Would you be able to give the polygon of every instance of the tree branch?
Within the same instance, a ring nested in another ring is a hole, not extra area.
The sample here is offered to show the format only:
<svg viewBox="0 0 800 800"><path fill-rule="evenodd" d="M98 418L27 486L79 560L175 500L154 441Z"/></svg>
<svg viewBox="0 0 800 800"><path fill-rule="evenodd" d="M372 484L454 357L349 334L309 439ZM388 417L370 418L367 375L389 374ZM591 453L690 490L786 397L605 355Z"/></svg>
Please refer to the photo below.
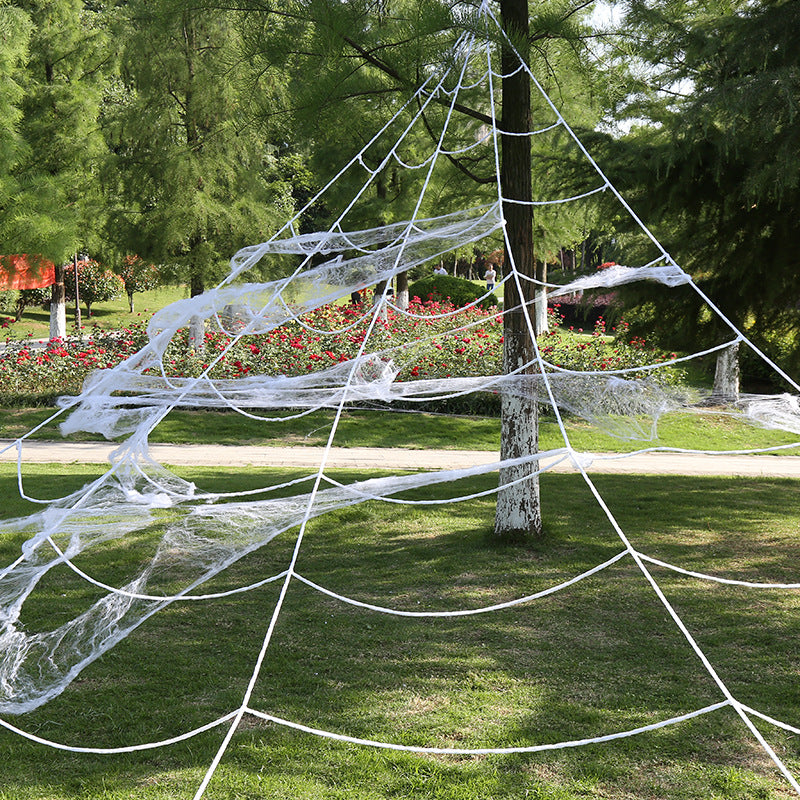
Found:
<svg viewBox="0 0 800 800"><path fill-rule="evenodd" d="M342 39L366 61L396 81L402 86L406 86L409 82L402 77L395 69L369 51L365 49L352 39L345 35ZM492 117L462 104L457 103L452 105L453 109L485 124L494 125ZM448 101L433 96L433 101L449 108L452 104Z"/></svg>

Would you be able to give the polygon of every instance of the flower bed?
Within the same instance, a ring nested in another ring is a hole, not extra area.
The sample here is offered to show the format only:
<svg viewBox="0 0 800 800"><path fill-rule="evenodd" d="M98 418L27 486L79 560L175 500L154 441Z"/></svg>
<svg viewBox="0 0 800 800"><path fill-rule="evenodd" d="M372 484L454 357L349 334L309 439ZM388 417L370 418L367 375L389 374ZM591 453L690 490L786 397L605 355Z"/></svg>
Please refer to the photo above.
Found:
<svg viewBox="0 0 800 800"><path fill-rule="evenodd" d="M213 378L237 378L252 374L297 375L319 370L356 356L369 329L370 351L391 349L400 380L498 374L502 363L502 320L496 309L457 308L448 302L422 302L415 297L406 316L389 309L385 319L372 320L370 305L327 305L306 315L300 321L285 325L266 333L236 338L222 331L206 332L204 349L193 349L186 329L173 338L163 359L168 376L194 377L209 369ZM10 342L0 357L0 402L8 405L48 403L61 394L79 394L84 379L94 370L113 367L139 350L147 341L143 325L112 333L96 332L84 341L53 341L38 349L29 342ZM655 352L641 339L627 337L624 324L616 330L616 340L608 336L601 318L590 336L555 326L560 320L555 309L551 313L552 329L538 339L543 356L556 366L573 369L611 370L639 366L668 357ZM676 370L666 371L668 381L675 380ZM483 406L480 401L470 407L479 411Z"/></svg>

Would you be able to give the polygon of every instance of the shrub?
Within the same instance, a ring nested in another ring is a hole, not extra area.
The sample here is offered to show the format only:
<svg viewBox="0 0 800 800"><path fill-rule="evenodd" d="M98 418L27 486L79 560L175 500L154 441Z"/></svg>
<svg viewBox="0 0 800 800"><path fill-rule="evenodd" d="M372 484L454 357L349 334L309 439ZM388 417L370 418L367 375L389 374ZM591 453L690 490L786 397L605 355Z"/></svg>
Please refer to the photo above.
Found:
<svg viewBox="0 0 800 800"><path fill-rule="evenodd" d="M372 321L361 305L329 304L308 313L298 322L290 322L266 332L237 339L220 330L206 332L204 350L197 350L188 330L180 330L169 345L162 361L165 374L177 377L199 376L207 368L214 379L232 379L255 375L305 375L355 357L369 329L371 350L388 350L401 381L500 374L502 367L503 322L499 314L474 307L457 309L451 303L411 302L408 317L389 308L386 319ZM18 403L37 395L46 400L60 393L77 393L85 377L95 369L110 368L137 351L147 339L144 327L140 325L112 333L94 332L87 341L51 342L44 350L26 342L9 345L0 355L0 397L4 403ZM544 358L557 367L608 371L668 360L669 355L655 351L640 338L629 336L624 322L608 333L601 319L591 334L556 327L538 338ZM454 413L493 414L499 411L499 396L490 391L468 396L434 400L412 407ZM653 378L669 384L681 380L680 370L666 366ZM153 374L161 375L161 366L150 367Z"/></svg>
<svg viewBox="0 0 800 800"><path fill-rule="evenodd" d="M40 288L17 290L11 290L0 292L0 314L13 314L13 321L19 321L26 308L35 306L45 308L49 308L52 291L49 287Z"/></svg>
<svg viewBox="0 0 800 800"><path fill-rule="evenodd" d="M618 314L619 302L618 293L613 291L604 293L592 292L586 292L582 294L572 294L558 297L554 304L566 324L579 325L593 327L599 319L610 318Z"/></svg>
<svg viewBox="0 0 800 800"><path fill-rule="evenodd" d="M15 313L19 292L16 290L8 290L0 292L0 313L5 314L11 314Z"/></svg>
<svg viewBox="0 0 800 800"><path fill-rule="evenodd" d="M16 302L15 321L19 321L26 307L37 306L45 309L49 308L52 295L52 289L49 287L45 288L24 289L19 291Z"/></svg>
<svg viewBox="0 0 800 800"><path fill-rule="evenodd" d="M124 284L122 278L110 270L103 268L95 259L86 259L77 263L79 299L86 305L87 313L91 317L91 305L97 302L103 302L117 298L124 291ZM75 269L69 266L65 272L65 288L67 299L75 300Z"/></svg>
<svg viewBox="0 0 800 800"><path fill-rule="evenodd" d="M130 313L134 313L134 302L133 297L134 293L149 291L157 287L160 281L157 267L153 264L145 261L137 255L126 255L117 271L123 282L125 292L128 296Z"/></svg>
<svg viewBox="0 0 800 800"><path fill-rule="evenodd" d="M429 301L440 302L449 302L456 307L462 307L472 303L484 294L483 288L467 280L447 275L433 275L414 282L409 287L409 297L418 297L424 303ZM497 297L492 293L479 302L478 306L485 309L498 305Z"/></svg>

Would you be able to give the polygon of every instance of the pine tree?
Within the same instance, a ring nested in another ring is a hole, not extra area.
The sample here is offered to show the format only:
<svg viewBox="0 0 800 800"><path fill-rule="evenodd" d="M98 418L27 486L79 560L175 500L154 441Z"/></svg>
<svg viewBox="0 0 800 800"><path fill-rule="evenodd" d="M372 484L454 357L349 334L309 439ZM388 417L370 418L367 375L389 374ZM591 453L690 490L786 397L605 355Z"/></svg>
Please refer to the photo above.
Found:
<svg viewBox="0 0 800 800"><path fill-rule="evenodd" d="M800 8L798 0L762 0L749 2L680 7L678 15L670 3L634 3L629 23L648 46L640 53L662 69L650 73L672 92L643 91L624 112L654 123L640 124L621 140L605 142L638 212L649 219L662 221L656 228L663 242L701 288L755 342L800 331L800 317L796 309L800 291L800 255L796 244L800 231L796 209L800 199L800 174L797 145L800 139ZM666 313L656 296L645 296L640 307L641 319L677 344L716 344L731 338L731 330L715 323L694 294L685 291Z"/></svg>
<svg viewBox="0 0 800 800"><path fill-rule="evenodd" d="M81 0L24 0L15 4L27 14L31 25L29 52L20 80L24 93L19 131L26 147L13 168L16 186L12 213L5 219L6 242L18 251L40 255L56 263L56 282L53 293L51 336L63 336L65 332L63 301L63 265L78 248L91 242L102 221L99 186L96 180L97 167L103 152L103 144L97 126L100 102L107 78L108 55L107 42L100 23L102 13L86 10Z"/></svg>
<svg viewBox="0 0 800 800"><path fill-rule="evenodd" d="M261 52L268 56L276 51L307 67L299 74L316 76L310 91L301 88L291 97L300 108L329 108L338 103L350 108L361 108L368 98L377 109L416 89L433 64L442 64L457 33L473 26L481 37L486 30L478 9L465 4L452 5L431 0L421 2L339 3L328 0L282 4L280 14L259 0L249 0L244 4L256 17L255 25L262 39ZM534 55L546 66L550 56L565 65L581 50L580 12L586 4L555 3L538 5L532 24L527 0L502 0L499 7L506 32L523 56ZM534 462L525 470L530 476L515 488L505 484L518 474L503 473L496 520L498 536L541 535L541 519ZM535 454L538 447L536 405L532 398L523 403L507 399L502 427L503 454L507 457ZM508 137L503 138L502 182L508 197L524 202L532 200L531 146L525 137ZM506 209L515 264L526 276L537 277L532 207L516 204ZM504 315L507 345L506 368L532 360L532 346L525 334L528 312L523 310L531 298L520 298L507 289L506 307L515 306L517 310ZM503 83L503 119L507 130L522 133L532 130L530 87L523 71ZM492 158L481 161L453 158L450 163L473 204L483 191L489 198L495 179ZM459 128L465 140L474 142L476 128L493 122L476 90L455 108L462 119ZM506 53L505 72L518 70L500 36L496 45ZM285 46L276 48L270 34L276 31ZM355 111L356 119L365 112ZM559 46L566 39L570 45Z"/></svg>
<svg viewBox="0 0 800 800"><path fill-rule="evenodd" d="M116 178L123 203L113 214L109 233L122 251L136 252L146 259L173 266L176 278L187 282L195 296L224 273L228 258L241 246L267 234L278 218L291 212L292 201L289 189L276 173L274 150L252 123L234 16L176 0L134 0L126 5L122 83L104 124L113 154L106 176L110 184Z"/></svg>
<svg viewBox="0 0 800 800"><path fill-rule="evenodd" d="M21 81L25 92L19 130L27 146L25 157L18 162L16 173L20 190L17 201L20 242L30 252L39 253L59 264L94 235L99 204L95 171L105 148L96 124L106 79L107 41L95 13L85 11L81 0L28 0L17 4L27 12L32 23L29 56Z"/></svg>
<svg viewBox="0 0 800 800"><path fill-rule="evenodd" d="M18 130L22 113L20 107L24 92L20 80L22 67L26 63L30 33L30 19L22 10L0 2L0 239L6 249L15 237L15 198L19 190L19 182L16 170L24 155L24 142Z"/></svg>

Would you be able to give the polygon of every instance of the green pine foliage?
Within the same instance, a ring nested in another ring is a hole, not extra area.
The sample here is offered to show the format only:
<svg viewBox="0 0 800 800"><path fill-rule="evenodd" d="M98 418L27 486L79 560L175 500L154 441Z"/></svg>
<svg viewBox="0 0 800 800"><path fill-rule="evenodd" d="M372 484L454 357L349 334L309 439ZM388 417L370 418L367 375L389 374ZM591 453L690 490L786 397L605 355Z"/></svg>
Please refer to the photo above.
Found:
<svg viewBox="0 0 800 800"><path fill-rule="evenodd" d="M102 23L103 13L89 9L79 0L32 0L22 4L27 13L30 37L24 68L15 76L25 93L18 107L21 113L17 128L24 145L11 171L16 185L12 206L7 207L4 223L5 246L15 251L40 254L59 264L82 246L92 245L104 216L96 174L105 146L96 124L103 90L111 64L107 32Z"/></svg>
<svg viewBox="0 0 800 800"><path fill-rule="evenodd" d="M123 30L122 82L104 120L106 135L114 147L105 176L110 185L114 181L121 200L113 212L107 235L143 258L172 266L174 279L189 283L195 295L226 273L229 257L243 245L261 240L294 209L291 188L277 172L275 150L251 117L247 62L242 59L235 14L208 9L203 4L160 0L135 0L126 5Z"/></svg>
<svg viewBox="0 0 800 800"><path fill-rule="evenodd" d="M800 135L800 4L794 0L760 0L704 4L633 2L627 30L642 43L636 54L648 67L649 86L642 84L619 116L638 119L628 134L598 142L613 179L673 256L719 308L757 343L763 344L779 333L784 341L785 367L796 368L800 350L792 343L799 332L800 264L796 207L800 201L797 143ZM706 311L700 297L688 289L672 290L666 299L663 292L637 288L624 292L639 307L625 318L645 329L655 329L672 348L716 344L733 338L730 329Z"/></svg>
<svg viewBox="0 0 800 800"><path fill-rule="evenodd" d="M24 92L21 82L21 69L27 58L27 51L30 34L30 18L19 8L0 2L0 218L0 239L7 243L9 229L14 217L14 197L20 186L14 172L23 155L24 143L18 129L21 114L20 105Z"/></svg>
<svg viewBox="0 0 800 800"><path fill-rule="evenodd" d="M286 0L278 14L271 3L249 0L243 22L249 57L261 75L287 76L286 90L276 107L271 96L262 111L266 118L284 120L289 134L307 142L310 161L321 185L367 143L434 70L447 70L452 45L466 29L485 37L487 27L475 7L432 0L394 0L377 4L364 0L344 3ZM481 60L485 55L477 45L475 63L467 69L457 108L452 116L447 102L427 104L423 122L406 135L396 153L399 162L422 165L438 144L447 116L450 124L440 146L452 155L440 155L419 209L417 203L428 169L408 170L391 158L359 198L358 209L348 214L348 228L371 227L416 216L425 217L497 200L497 180L493 146L471 148L486 132L491 116ZM531 7L534 67L544 86L573 119L590 126L597 122L602 106L596 99L608 90L595 67L585 68L586 12L582 3L550 2ZM586 225L586 209L573 212L562 205L556 213L538 210L534 242L540 259L579 240ZM563 149L569 142L554 134L538 137L535 188L541 198L559 190L551 159L544 157L552 148ZM380 142L375 142L364 155L365 167L377 169L419 108L414 103ZM356 170L339 178L327 200L330 208L343 208L366 181L368 174ZM553 112L540 97L534 101L533 128L544 128L554 121ZM451 89L459 76L456 68L444 85Z"/></svg>

